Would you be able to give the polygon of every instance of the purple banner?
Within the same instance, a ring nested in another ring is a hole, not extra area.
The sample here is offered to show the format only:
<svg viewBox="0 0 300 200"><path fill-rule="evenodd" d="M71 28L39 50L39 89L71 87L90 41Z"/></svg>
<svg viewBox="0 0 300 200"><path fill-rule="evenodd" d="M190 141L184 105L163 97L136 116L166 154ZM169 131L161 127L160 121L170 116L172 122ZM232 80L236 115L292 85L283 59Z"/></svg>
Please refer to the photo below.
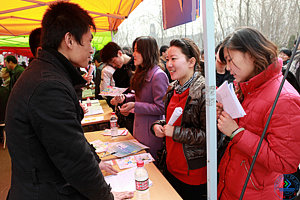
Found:
<svg viewBox="0 0 300 200"><path fill-rule="evenodd" d="M162 0L163 17L164 29L166 29L183 24L190 22L195 20L198 15L199 17L200 13L199 0Z"/></svg>

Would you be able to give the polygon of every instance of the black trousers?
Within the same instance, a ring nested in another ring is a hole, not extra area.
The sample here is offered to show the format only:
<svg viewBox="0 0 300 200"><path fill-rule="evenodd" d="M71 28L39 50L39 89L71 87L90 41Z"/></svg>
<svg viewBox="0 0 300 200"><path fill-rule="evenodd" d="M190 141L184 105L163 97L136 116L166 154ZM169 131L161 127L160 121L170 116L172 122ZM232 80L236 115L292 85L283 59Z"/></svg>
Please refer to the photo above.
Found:
<svg viewBox="0 0 300 200"><path fill-rule="evenodd" d="M177 192L181 197L184 200L196 200L194 199L201 200L206 200L207 198L207 184L195 185L190 185L183 182L178 179L174 176L167 170L165 170L164 174L166 179L167 179L172 186Z"/></svg>

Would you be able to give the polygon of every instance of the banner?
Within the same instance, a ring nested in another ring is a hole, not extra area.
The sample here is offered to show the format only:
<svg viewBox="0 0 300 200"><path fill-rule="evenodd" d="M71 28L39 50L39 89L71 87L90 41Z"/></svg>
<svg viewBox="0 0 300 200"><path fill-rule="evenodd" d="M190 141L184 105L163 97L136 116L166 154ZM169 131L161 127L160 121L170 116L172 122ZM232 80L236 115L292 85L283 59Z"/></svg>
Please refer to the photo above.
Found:
<svg viewBox="0 0 300 200"><path fill-rule="evenodd" d="M166 29L183 24L193 21L200 15L200 5L199 0L162 0L163 21L164 30L165 29Z"/></svg>

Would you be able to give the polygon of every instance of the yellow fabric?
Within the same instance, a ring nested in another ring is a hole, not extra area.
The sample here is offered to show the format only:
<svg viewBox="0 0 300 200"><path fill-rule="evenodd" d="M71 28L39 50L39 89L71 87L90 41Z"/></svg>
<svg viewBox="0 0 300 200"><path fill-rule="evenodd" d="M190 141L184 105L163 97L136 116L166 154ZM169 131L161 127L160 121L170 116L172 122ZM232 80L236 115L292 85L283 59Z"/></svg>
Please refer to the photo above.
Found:
<svg viewBox="0 0 300 200"><path fill-rule="evenodd" d="M41 21L44 13L47 8L49 3L55 1L51 0L0 0L0 35L12 35L16 36L21 35L29 35L32 30L36 28L41 26ZM116 31L121 22L143 1L141 0L69 0L69 2L75 3L80 5L83 9L87 10L94 19L95 25L96 23L97 32L108 31Z"/></svg>

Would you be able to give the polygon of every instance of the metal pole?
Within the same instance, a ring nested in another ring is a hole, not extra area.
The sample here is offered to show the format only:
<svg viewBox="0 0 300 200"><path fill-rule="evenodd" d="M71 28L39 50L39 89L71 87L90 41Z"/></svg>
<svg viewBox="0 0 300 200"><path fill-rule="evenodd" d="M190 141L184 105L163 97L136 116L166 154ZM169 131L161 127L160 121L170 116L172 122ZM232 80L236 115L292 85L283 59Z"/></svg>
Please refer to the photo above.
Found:
<svg viewBox="0 0 300 200"><path fill-rule="evenodd" d="M206 86L206 120L207 154L207 192L209 200L217 200L217 143L216 120L216 92L215 69L215 55L214 50L215 46L214 35L214 16L213 1L209 0L202 0L202 11L204 32L203 35L204 39L205 61L205 80Z"/></svg>
<svg viewBox="0 0 300 200"><path fill-rule="evenodd" d="M111 40L114 41L114 37L113 30L111 30Z"/></svg>

